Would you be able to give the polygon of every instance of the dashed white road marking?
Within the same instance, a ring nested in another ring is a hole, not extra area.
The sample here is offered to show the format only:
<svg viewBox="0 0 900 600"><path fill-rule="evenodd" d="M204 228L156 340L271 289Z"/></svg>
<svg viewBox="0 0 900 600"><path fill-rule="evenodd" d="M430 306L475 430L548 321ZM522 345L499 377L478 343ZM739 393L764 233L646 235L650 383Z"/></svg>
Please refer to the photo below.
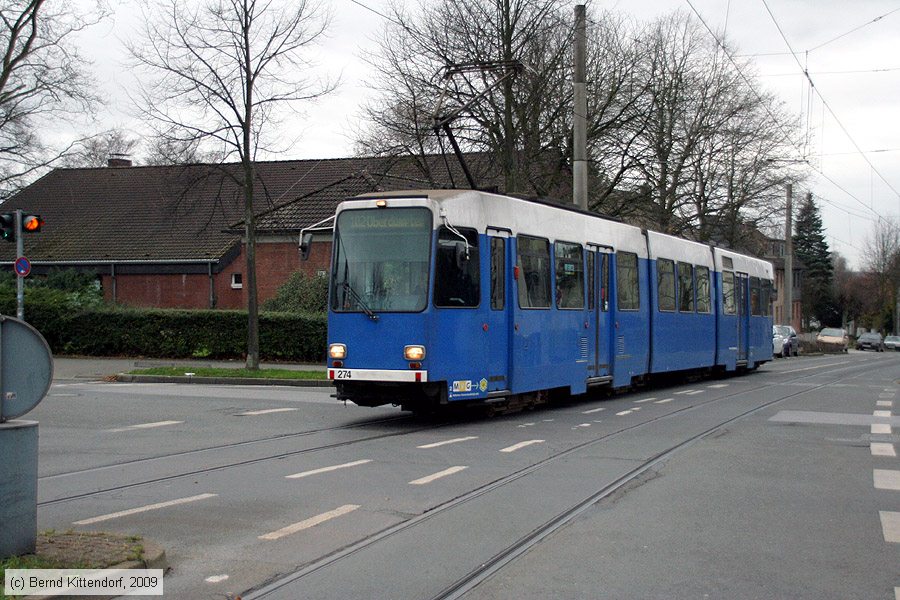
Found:
<svg viewBox="0 0 900 600"><path fill-rule="evenodd" d="M627 410L623 411L616 413L616 416L623 416L631 414L635 411L632 410Z"/></svg>
<svg viewBox="0 0 900 600"><path fill-rule="evenodd" d="M105 431L109 432L121 432L169 426L183 423L183 421L162 421L156 422L138 424L121 428L111 429Z"/></svg>
<svg viewBox="0 0 900 600"><path fill-rule="evenodd" d="M469 436L467 437L457 438L434 443L417 446L417 448L422 449L428 449L442 446L457 443L478 439L478 436Z"/></svg>
<svg viewBox="0 0 900 600"><path fill-rule="evenodd" d="M521 424L516 427L521 428L525 428L529 427L534 426L537 424L533 422L529 422L527 423Z"/></svg>
<svg viewBox="0 0 900 600"><path fill-rule="evenodd" d="M685 395L694 395L702 393L704 393L704 390L691 390L687 392L686 391Z"/></svg>
<svg viewBox="0 0 900 600"><path fill-rule="evenodd" d="M892 415L890 410L876 410L873 412L873 416L878 417L891 417Z"/></svg>
<svg viewBox="0 0 900 600"><path fill-rule="evenodd" d="M205 581L209 583L219 583L228 579L229 579L229 575L225 574L220 575L212 576L206 578Z"/></svg>
<svg viewBox="0 0 900 600"><path fill-rule="evenodd" d="M358 505L345 505L336 509L288 526L270 533L259 536L258 539L271 541L287 536L323 523L335 518L348 514L361 507Z"/></svg>
<svg viewBox="0 0 900 600"><path fill-rule="evenodd" d="M713 385L708 385L707 388L714 389L718 389L725 388L729 386L729 384L711 384Z"/></svg>
<svg viewBox="0 0 900 600"><path fill-rule="evenodd" d="M894 392L886 393L888 392L879 394L879 398L888 399L896 397Z"/></svg>
<svg viewBox="0 0 900 600"><path fill-rule="evenodd" d="M75 397L79 396L79 394L71 393L52 393L48 396L55 397Z"/></svg>
<svg viewBox="0 0 900 600"><path fill-rule="evenodd" d="M573 431L574 429L583 428L587 428L591 426L591 424L589 423L582 423L572 427Z"/></svg>
<svg viewBox="0 0 900 600"><path fill-rule="evenodd" d="M891 424L884 424L876 423L872 424L870 430L871 434L884 434L889 435L892 433Z"/></svg>
<svg viewBox="0 0 900 600"><path fill-rule="evenodd" d="M543 443L546 441L544 440L527 440L529 441L524 441L502 449L501 448L500 452L509 453L513 452L531 445Z"/></svg>
<svg viewBox="0 0 900 600"><path fill-rule="evenodd" d="M677 391L672 394L676 395L683 395L690 394L696 391L697 390L680 390L682 391Z"/></svg>
<svg viewBox="0 0 900 600"><path fill-rule="evenodd" d="M872 456L897 457L895 446L891 443L872 442L870 444L870 448Z"/></svg>
<svg viewBox="0 0 900 600"><path fill-rule="evenodd" d="M299 410L296 408L274 408L272 409L263 409L239 413L235 416L255 416L268 414L286 412Z"/></svg>
<svg viewBox="0 0 900 600"><path fill-rule="evenodd" d="M895 587L894 590L895 596L895 600L900 600L900 587Z"/></svg>
<svg viewBox="0 0 900 600"><path fill-rule="evenodd" d="M654 397L648 397L650 398L646 398L634 401L635 404L639 404L649 402L656 400L656 398Z"/></svg>
<svg viewBox="0 0 900 600"><path fill-rule="evenodd" d="M206 499L216 497L218 494L204 493L190 497L167 501L126 510L90 518L73 522L74 525L86 525L131 515L169 507L184 504L190 503Z"/></svg>
<svg viewBox="0 0 900 600"><path fill-rule="evenodd" d="M602 407L601 408L597 408L588 410L587 411L583 411L582 414L593 414L599 412L605 411L606 409Z"/></svg>
<svg viewBox="0 0 900 600"><path fill-rule="evenodd" d="M334 471L342 469L354 467L372 462L372 459L364 459L343 464L320 468L285 476L287 479L298 479L310 476Z"/></svg>
<svg viewBox="0 0 900 600"><path fill-rule="evenodd" d="M900 471L895 470L875 469L873 473L874 488L878 489L900 491Z"/></svg>
<svg viewBox="0 0 900 600"><path fill-rule="evenodd" d="M424 485L432 482L438 479L452 475L468 468L467 466L454 466L425 477L420 478L409 482L409 485Z"/></svg>
<svg viewBox="0 0 900 600"><path fill-rule="evenodd" d="M883 531L884 541L892 543L900 543L900 512L880 511L879 513Z"/></svg>
<svg viewBox="0 0 900 600"><path fill-rule="evenodd" d="M893 401L889 400L878 400L880 401L876 401L876 406L889 408L893 406Z"/></svg>
<svg viewBox="0 0 900 600"><path fill-rule="evenodd" d="M667 398L665 399L664 399L654 402L656 404L664 404L673 401L673 398Z"/></svg>

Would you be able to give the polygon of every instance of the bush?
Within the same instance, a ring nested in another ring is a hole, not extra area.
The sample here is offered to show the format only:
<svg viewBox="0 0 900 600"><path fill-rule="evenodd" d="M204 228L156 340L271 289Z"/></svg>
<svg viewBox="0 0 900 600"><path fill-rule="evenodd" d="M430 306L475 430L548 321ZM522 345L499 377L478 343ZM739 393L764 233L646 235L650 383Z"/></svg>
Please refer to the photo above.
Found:
<svg viewBox="0 0 900 600"><path fill-rule="evenodd" d="M71 299L51 296L62 292L46 290L37 294L32 291L26 300L25 318L44 335L54 353L96 356L132 356L174 358L239 358L246 355L247 311L201 310L130 309L101 307L73 308ZM261 358L300 361L318 361L323 359L326 340L326 321L325 316L273 313L260 316L260 342ZM0 297L0 313L15 314L15 301Z"/></svg>
<svg viewBox="0 0 900 600"><path fill-rule="evenodd" d="M269 311L297 313L314 313L323 314L327 311L328 278L323 276L310 277L301 272L295 272L278 289L275 297L264 302L262 306L262 310Z"/></svg>

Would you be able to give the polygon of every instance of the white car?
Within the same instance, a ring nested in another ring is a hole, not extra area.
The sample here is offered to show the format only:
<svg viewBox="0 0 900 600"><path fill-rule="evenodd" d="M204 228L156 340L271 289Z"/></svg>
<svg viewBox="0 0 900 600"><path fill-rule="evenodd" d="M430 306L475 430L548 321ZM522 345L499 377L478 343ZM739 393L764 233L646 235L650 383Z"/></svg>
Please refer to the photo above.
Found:
<svg viewBox="0 0 900 600"><path fill-rule="evenodd" d="M785 337L781 333L778 327L773 325L773 355L780 358L784 356Z"/></svg>

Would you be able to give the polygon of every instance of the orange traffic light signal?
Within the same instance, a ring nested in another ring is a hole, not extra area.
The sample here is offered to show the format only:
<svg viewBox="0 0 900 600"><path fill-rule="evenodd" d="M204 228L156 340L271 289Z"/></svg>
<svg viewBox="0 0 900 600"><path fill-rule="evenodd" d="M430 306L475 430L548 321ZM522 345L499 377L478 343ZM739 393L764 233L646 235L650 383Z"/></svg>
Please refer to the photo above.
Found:
<svg viewBox="0 0 900 600"><path fill-rule="evenodd" d="M44 220L38 215L24 215L22 221L22 227L25 232L39 232L44 224Z"/></svg>

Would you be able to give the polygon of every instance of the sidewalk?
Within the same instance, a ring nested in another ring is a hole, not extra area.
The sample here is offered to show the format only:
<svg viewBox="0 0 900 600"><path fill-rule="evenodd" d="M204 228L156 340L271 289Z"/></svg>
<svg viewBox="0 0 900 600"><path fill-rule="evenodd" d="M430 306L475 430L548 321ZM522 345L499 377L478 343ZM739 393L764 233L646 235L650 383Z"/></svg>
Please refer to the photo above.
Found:
<svg viewBox="0 0 900 600"><path fill-rule="evenodd" d="M245 367L245 362L241 360L176 359L119 358L54 356L53 380L70 380L75 379L98 380L110 379L121 373L143 368L183 366L187 369L199 367L232 368L236 369ZM287 363L260 363L261 368L270 368L292 370L324 370L325 366L321 364ZM221 378L222 383L237 383L231 378ZM280 385L280 379L278 384L270 380L271 385Z"/></svg>

